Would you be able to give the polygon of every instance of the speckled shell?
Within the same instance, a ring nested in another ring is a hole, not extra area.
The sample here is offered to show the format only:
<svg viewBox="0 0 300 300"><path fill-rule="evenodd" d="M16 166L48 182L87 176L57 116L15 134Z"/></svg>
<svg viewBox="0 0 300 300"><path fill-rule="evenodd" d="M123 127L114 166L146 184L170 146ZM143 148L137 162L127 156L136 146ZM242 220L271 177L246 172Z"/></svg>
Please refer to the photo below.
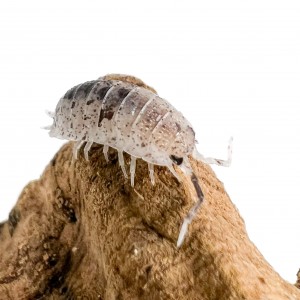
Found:
<svg viewBox="0 0 300 300"><path fill-rule="evenodd" d="M185 157L193 152L195 145L195 134L190 124L179 111L174 108L170 103L158 96L155 91L136 78L123 75L107 75L96 80L83 83L71 88L58 102L54 115L54 121L50 131L50 136L70 140L78 141L83 140L105 145L127 153L134 157L141 158L150 163L160 165L171 165L170 156Z"/></svg>

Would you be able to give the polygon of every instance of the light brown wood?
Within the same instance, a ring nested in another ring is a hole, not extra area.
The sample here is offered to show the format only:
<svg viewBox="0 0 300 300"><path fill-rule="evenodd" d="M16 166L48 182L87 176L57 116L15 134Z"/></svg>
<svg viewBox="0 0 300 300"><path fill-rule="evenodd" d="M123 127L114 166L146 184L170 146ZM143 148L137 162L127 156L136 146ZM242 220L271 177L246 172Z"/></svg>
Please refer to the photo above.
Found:
<svg viewBox="0 0 300 300"><path fill-rule="evenodd" d="M284 281L268 263L248 237L243 220L225 192L223 184L218 180L210 167L199 162L191 161L205 195L205 201L197 216L191 225L182 247L177 250L176 242L182 220L193 203L192 196L195 191L187 179L179 183L165 167L155 167L155 186L151 186L146 163L138 159L135 188L131 187L129 181L125 180L117 162L117 153L110 148L110 163L105 162L102 152L102 147L95 145L90 151L90 161L85 161L81 150L78 160L72 163L72 143L68 143L58 152L47 167L39 180L33 181L25 187L7 222L0 225L0 299L171 299L218 299L222 300L239 299L300 299L300 291L294 286ZM128 170L129 156L125 155L126 164Z"/></svg>

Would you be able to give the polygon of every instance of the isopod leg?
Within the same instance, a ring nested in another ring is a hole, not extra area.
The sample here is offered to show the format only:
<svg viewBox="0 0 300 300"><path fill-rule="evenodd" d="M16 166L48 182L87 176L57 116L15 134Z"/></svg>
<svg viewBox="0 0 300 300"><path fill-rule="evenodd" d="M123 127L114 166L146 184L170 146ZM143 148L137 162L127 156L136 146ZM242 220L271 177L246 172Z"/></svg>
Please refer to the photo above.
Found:
<svg viewBox="0 0 300 300"><path fill-rule="evenodd" d="M128 178L125 167L124 159L123 155L123 151L118 150L118 156L119 164L123 172L124 176L127 179Z"/></svg>
<svg viewBox="0 0 300 300"><path fill-rule="evenodd" d="M148 163L149 174L152 185L156 184L155 183L154 174L154 165L150 163Z"/></svg>
<svg viewBox="0 0 300 300"><path fill-rule="evenodd" d="M109 160L108 158L108 154L109 146L108 145L104 145L103 148L103 152L106 162L110 161Z"/></svg>
<svg viewBox="0 0 300 300"><path fill-rule="evenodd" d="M193 154L192 154L194 158L208 164L215 164L220 166L229 167L231 163L232 159L232 146L233 138L231 137L229 141L228 148L228 156L227 160L218 159L210 157L205 157L197 151L196 146L194 149Z"/></svg>
<svg viewBox="0 0 300 300"><path fill-rule="evenodd" d="M88 141L85 146L84 149L84 156L87 161L89 160L88 153L93 143L94 142Z"/></svg>
<svg viewBox="0 0 300 300"><path fill-rule="evenodd" d="M185 218L184 218L180 231L177 242L177 247L180 247L183 242L183 241L188 229L188 226L192 221L196 215L204 200L204 195L200 186L198 179L193 172L191 166L187 157L184 157L184 162L180 167L186 176L189 176L194 187L196 192L197 196L196 202L189 211Z"/></svg>
<svg viewBox="0 0 300 300"><path fill-rule="evenodd" d="M188 226L192 221L196 215L198 210L201 206L201 205L204 200L204 196L200 186L198 182L197 177L193 174L191 177L191 179L195 187L197 193L198 199L196 203L189 211L186 217L184 218L180 231L177 241L177 247L180 247L183 241L188 229Z"/></svg>
<svg viewBox="0 0 300 300"><path fill-rule="evenodd" d="M134 185L135 170L136 168L136 157L131 156L130 170L131 184L132 188Z"/></svg>
<svg viewBox="0 0 300 300"><path fill-rule="evenodd" d="M78 141L76 141L73 147L73 159L74 159L76 160L78 156L78 154L77 156L78 151L81 147L84 142L85 141L80 140Z"/></svg>
<svg viewBox="0 0 300 300"><path fill-rule="evenodd" d="M171 164L167 166L171 172L177 179L179 181L181 181L181 179L175 170L172 164Z"/></svg>

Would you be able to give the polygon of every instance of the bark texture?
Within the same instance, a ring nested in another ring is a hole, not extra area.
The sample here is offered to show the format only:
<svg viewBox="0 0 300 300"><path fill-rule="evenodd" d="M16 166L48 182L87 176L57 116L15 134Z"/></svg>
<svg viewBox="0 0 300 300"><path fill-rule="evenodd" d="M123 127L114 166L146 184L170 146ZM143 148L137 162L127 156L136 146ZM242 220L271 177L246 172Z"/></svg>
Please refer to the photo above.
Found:
<svg viewBox="0 0 300 300"><path fill-rule="evenodd" d="M297 278L296 287L300 289L300 268L297 274Z"/></svg>
<svg viewBox="0 0 300 300"><path fill-rule="evenodd" d="M111 148L109 152L110 158L108 164L104 159L101 146L95 145L90 152L90 161L85 161L81 150L78 161L72 162L72 142L62 147L46 168L40 179L29 183L22 192L7 221L0 225L0 299L183 299L240 299L300 299L300 290L283 280L266 261L248 237L243 220L225 192L223 185L217 178L209 166L192 160L192 165L204 191L205 201L198 215L189 228L189 232L181 248L176 248L176 242L182 220L193 203L192 198L194 191L189 181L184 178L180 184L165 167L155 167L155 186L151 186L146 163L138 159L135 187L130 187L130 182L125 179L117 162L117 153ZM125 155L126 164L128 170L129 156Z"/></svg>

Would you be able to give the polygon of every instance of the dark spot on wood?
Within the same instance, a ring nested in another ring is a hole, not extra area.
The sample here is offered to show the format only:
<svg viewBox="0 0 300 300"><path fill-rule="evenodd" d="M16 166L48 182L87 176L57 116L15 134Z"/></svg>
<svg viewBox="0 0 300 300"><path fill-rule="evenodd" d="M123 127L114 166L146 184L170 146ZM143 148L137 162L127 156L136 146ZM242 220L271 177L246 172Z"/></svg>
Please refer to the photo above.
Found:
<svg viewBox="0 0 300 300"><path fill-rule="evenodd" d="M58 207L61 213L67 218L70 223L75 223L77 222L77 218L74 210L71 203L71 199L63 198L64 197L59 197L59 202Z"/></svg>
<svg viewBox="0 0 300 300"><path fill-rule="evenodd" d="M16 228L18 223L20 220L20 213L15 207L14 210L13 208L9 214L8 225L9 232L11 236L12 236Z"/></svg>
<svg viewBox="0 0 300 300"><path fill-rule="evenodd" d="M125 195L125 196L130 194L131 193L127 190L129 189L125 189L127 188L123 185L121 185L119 190L120 194Z"/></svg>
<svg viewBox="0 0 300 300"><path fill-rule="evenodd" d="M119 292L116 296L115 299L118 300L124 300L124 299L123 295Z"/></svg>
<svg viewBox="0 0 300 300"><path fill-rule="evenodd" d="M72 208L67 208L65 212L70 223L76 223L77 221L76 215L74 209Z"/></svg>
<svg viewBox="0 0 300 300"><path fill-rule="evenodd" d="M174 155L170 155L170 159L177 165L181 165L183 161L183 157L179 157Z"/></svg>
<svg viewBox="0 0 300 300"><path fill-rule="evenodd" d="M6 222L4 221L5 222L1 222L0 225L0 235L2 230L3 229Z"/></svg>
<svg viewBox="0 0 300 300"><path fill-rule="evenodd" d="M45 297L44 293L43 293L39 291L37 291L32 297L33 300L37 300L44 299L44 295Z"/></svg>
<svg viewBox="0 0 300 300"><path fill-rule="evenodd" d="M75 106L75 102L72 102L71 108L72 110Z"/></svg>
<svg viewBox="0 0 300 300"><path fill-rule="evenodd" d="M48 285L49 289L53 290L54 289L60 287L60 286L63 282L63 277L62 272L57 272L59 273L54 274L50 279L48 283Z"/></svg>
<svg viewBox="0 0 300 300"><path fill-rule="evenodd" d="M58 256L56 255L51 255L48 260L49 261L47 261L50 267L54 267L56 265L58 261Z"/></svg>
<svg viewBox="0 0 300 300"><path fill-rule="evenodd" d="M66 294L68 290L67 286L66 286L62 287L62 288L60 292L61 295Z"/></svg>
<svg viewBox="0 0 300 300"><path fill-rule="evenodd" d="M57 155L56 155L52 158L51 162L50 162L52 166L55 166L56 164Z"/></svg>
<svg viewBox="0 0 300 300"><path fill-rule="evenodd" d="M266 283L264 278L262 277L258 277L259 281L263 284L265 284Z"/></svg>
<svg viewBox="0 0 300 300"><path fill-rule="evenodd" d="M152 231L161 239L166 238L152 225L147 223L147 222L143 220L141 221L142 223L145 227L146 228L151 231Z"/></svg>
<svg viewBox="0 0 300 300"><path fill-rule="evenodd" d="M118 156L114 154L112 154L109 156L111 164L115 165L116 163L117 165L118 160Z"/></svg>
<svg viewBox="0 0 300 300"><path fill-rule="evenodd" d="M146 267L145 270L146 275L148 278L152 269L152 266L150 265Z"/></svg>
<svg viewBox="0 0 300 300"><path fill-rule="evenodd" d="M0 284L7 284L17 280L24 272L23 269L21 273L22 274L18 274L15 272L10 275L3 278L0 278Z"/></svg>
<svg viewBox="0 0 300 300"><path fill-rule="evenodd" d="M90 179L91 182L93 182L99 177L97 175L93 175Z"/></svg>
<svg viewBox="0 0 300 300"><path fill-rule="evenodd" d="M44 294L51 294L54 289L59 289L64 283L67 275L70 270L72 264L71 263L71 251L68 251L63 265L60 269L59 271L55 272L49 280L47 286L46 290L45 290Z"/></svg>
<svg viewBox="0 0 300 300"><path fill-rule="evenodd" d="M146 145L143 141L141 144L141 147L145 147Z"/></svg>

